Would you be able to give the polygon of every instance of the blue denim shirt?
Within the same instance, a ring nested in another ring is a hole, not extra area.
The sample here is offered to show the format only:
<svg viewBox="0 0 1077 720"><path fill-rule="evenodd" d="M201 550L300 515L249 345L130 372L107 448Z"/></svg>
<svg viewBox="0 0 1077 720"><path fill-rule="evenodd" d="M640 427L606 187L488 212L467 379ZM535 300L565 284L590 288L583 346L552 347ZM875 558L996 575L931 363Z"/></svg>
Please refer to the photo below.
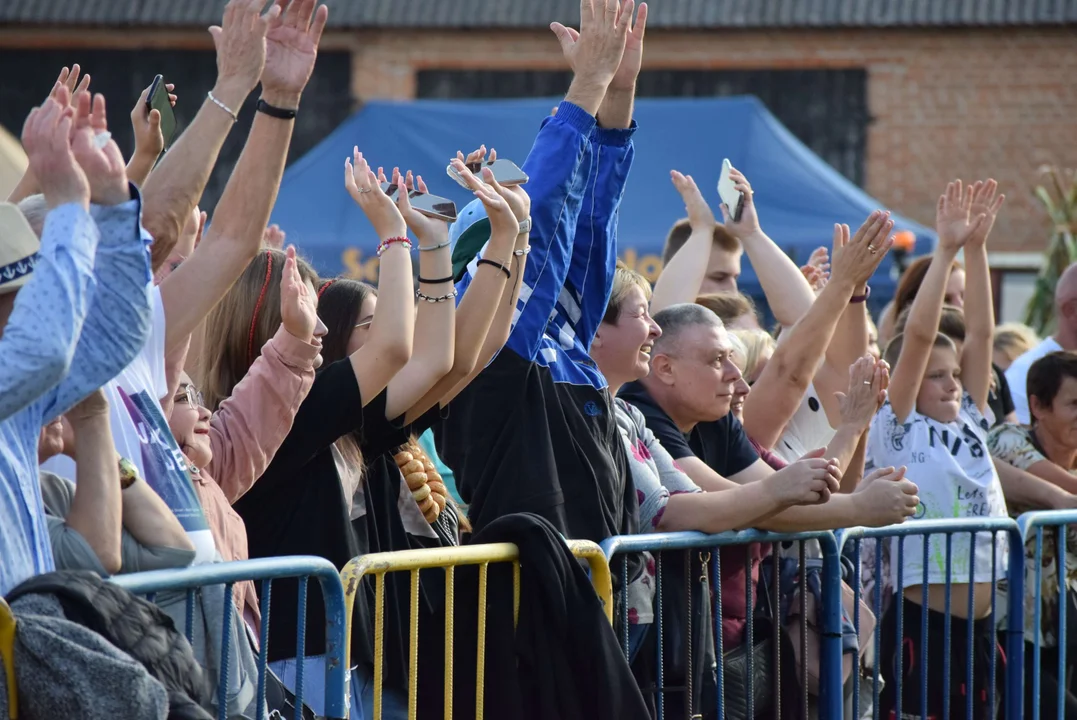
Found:
<svg viewBox="0 0 1077 720"><path fill-rule="evenodd" d="M4 594L28 577L54 569L39 485L37 449L41 426L65 412L124 369L144 345L150 326L149 284L151 276L148 247L152 239L140 226L141 199L133 187L131 201L113 207L93 207L89 215L73 203L53 209L46 218L40 253L32 279L20 290L0 344L0 556L0 594Z"/></svg>

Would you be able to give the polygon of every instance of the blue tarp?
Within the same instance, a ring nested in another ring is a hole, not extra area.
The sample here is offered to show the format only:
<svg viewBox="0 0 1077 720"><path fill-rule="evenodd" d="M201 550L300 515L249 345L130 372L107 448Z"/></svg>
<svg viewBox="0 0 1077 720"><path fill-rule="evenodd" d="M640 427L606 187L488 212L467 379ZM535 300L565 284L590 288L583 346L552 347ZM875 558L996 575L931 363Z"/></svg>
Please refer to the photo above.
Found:
<svg viewBox="0 0 1077 720"><path fill-rule="evenodd" d="M663 243L670 226L686 212L668 177L671 167L692 175L717 210L716 182L723 158L728 157L752 182L764 230L798 262L804 262L815 247L831 244L833 222L845 222L854 230L879 204L799 142L754 96L710 99L639 99L636 104L636 155L621 209L618 237L620 257L652 280L658 273ZM433 193L450 197L461 207L473 198L445 175L445 167L457 149L468 152L483 143L498 150L498 154L522 164L542 120L557 102L552 100L370 102L286 171L271 220L285 229L288 239L324 274L348 273L371 281L376 278L375 237L372 229L343 187L344 161L355 144L375 166L410 168L422 174ZM934 247L934 232L897 216L896 229L911 230L917 237L916 255ZM891 296L893 287L889 257L874 278L874 302ZM747 262L740 286L748 293L757 296L760 288Z"/></svg>

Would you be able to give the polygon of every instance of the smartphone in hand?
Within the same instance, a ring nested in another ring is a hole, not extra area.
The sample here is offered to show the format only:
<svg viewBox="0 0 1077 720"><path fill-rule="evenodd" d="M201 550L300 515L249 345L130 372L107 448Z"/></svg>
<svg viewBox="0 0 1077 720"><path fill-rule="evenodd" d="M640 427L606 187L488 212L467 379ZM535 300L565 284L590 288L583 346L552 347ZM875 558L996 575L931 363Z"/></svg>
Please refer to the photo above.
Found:
<svg viewBox="0 0 1077 720"><path fill-rule="evenodd" d="M528 183L528 176L513 161L503 158L499 158L493 161L478 162L467 164L468 169L479 179L483 179L481 172L483 167L490 168L493 173L495 181L501 185L507 187ZM466 190L468 185L450 164L447 168L447 174Z"/></svg>
<svg viewBox="0 0 1077 720"><path fill-rule="evenodd" d="M743 194L736 189L733 181L730 176L730 172L732 168L730 161L727 157L723 162L717 188L718 193L722 202L727 206L732 222L740 222L743 210Z"/></svg>
<svg viewBox="0 0 1077 720"><path fill-rule="evenodd" d="M450 222L457 220L457 210L454 202L450 199L427 193L422 193L417 190L410 190L408 196L412 207L425 216ZM395 201L400 187L392 183L382 183L380 187L382 191Z"/></svg>
<svg viewBox="0 0 1077 720"><path fill-rule="evenodd" d="M169 148L176 130L176 118L168 96L169 94L162 75L157 74L152 82L147 97L147 111L157 109L161 117L160 128L164 142L163 151Z"/></svg>

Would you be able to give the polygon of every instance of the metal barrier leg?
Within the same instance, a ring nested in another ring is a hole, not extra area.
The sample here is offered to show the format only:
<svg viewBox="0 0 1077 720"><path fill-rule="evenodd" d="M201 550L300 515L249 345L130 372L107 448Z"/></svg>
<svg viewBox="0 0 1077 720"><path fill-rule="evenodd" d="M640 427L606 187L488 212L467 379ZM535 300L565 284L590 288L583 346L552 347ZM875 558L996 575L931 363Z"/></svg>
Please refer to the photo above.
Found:
<svg viewBox="0 0 1077 720"><path fill-rule="evenodd" d="M822 631L823 635L820 650L821 681L820 685L819 718L843 718L843 667L842 644L842 589L839 550L833 534L819 538L823 553L822 579L823 583Z"/></svg>
<svg viewBox="0 0 1077 720"><path fill-rule="evenodd" d="M1007 718L1021 718L1023 714L1024 670L1024 564L1025 554L1023 533L1015 529L1010 532L1009 543L1009 565L1007 573L1007 594L1008 608L1006 662L1006 683L1005 702Z"/></svg>

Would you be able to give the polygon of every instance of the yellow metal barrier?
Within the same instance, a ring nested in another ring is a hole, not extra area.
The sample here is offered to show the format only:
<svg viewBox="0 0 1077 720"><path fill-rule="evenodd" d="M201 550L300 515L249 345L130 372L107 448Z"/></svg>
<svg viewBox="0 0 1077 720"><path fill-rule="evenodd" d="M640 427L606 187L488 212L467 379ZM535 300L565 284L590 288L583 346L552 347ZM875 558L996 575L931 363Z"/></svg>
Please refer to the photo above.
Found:
<svg viewBox="0 0 1077 720"><path fill-rule="evenodd" d="M520 587L519 549L511 542L446 548L433 548L370 554L354 558L342 570L341 577L345 593L345 614L348 626L345 637L350 639L355 598L363 577L373 575L375 579L374 680L374 720L381 720L384 649L384 575L388 572L411 571L410 614L408 717L413 720L417 714L419 570L443 567L445 574L445 718L451 720L453 700L453 620L455 567L479 564L476 708L476 720L482 720L485 655L487 580L489 564L511 562L513 566L513 588L514 620L518 620ZM604 554L598 545L590 541L572 540L566 542L575 556L589 563L592 583L602 603L608 620L612 623L612 587L610 570ZM345 666L351 668L350 642L346 642Z"/></svg>
<svg viewBox="0 0 1077 720"><path fill-rule="evenodd" d="M14 649L16 620L10 607L4 599L0 597L0 657L3 661L6 675L8 702L8 714L11 720L17 720L17 691L14 660Z"/></svg>

